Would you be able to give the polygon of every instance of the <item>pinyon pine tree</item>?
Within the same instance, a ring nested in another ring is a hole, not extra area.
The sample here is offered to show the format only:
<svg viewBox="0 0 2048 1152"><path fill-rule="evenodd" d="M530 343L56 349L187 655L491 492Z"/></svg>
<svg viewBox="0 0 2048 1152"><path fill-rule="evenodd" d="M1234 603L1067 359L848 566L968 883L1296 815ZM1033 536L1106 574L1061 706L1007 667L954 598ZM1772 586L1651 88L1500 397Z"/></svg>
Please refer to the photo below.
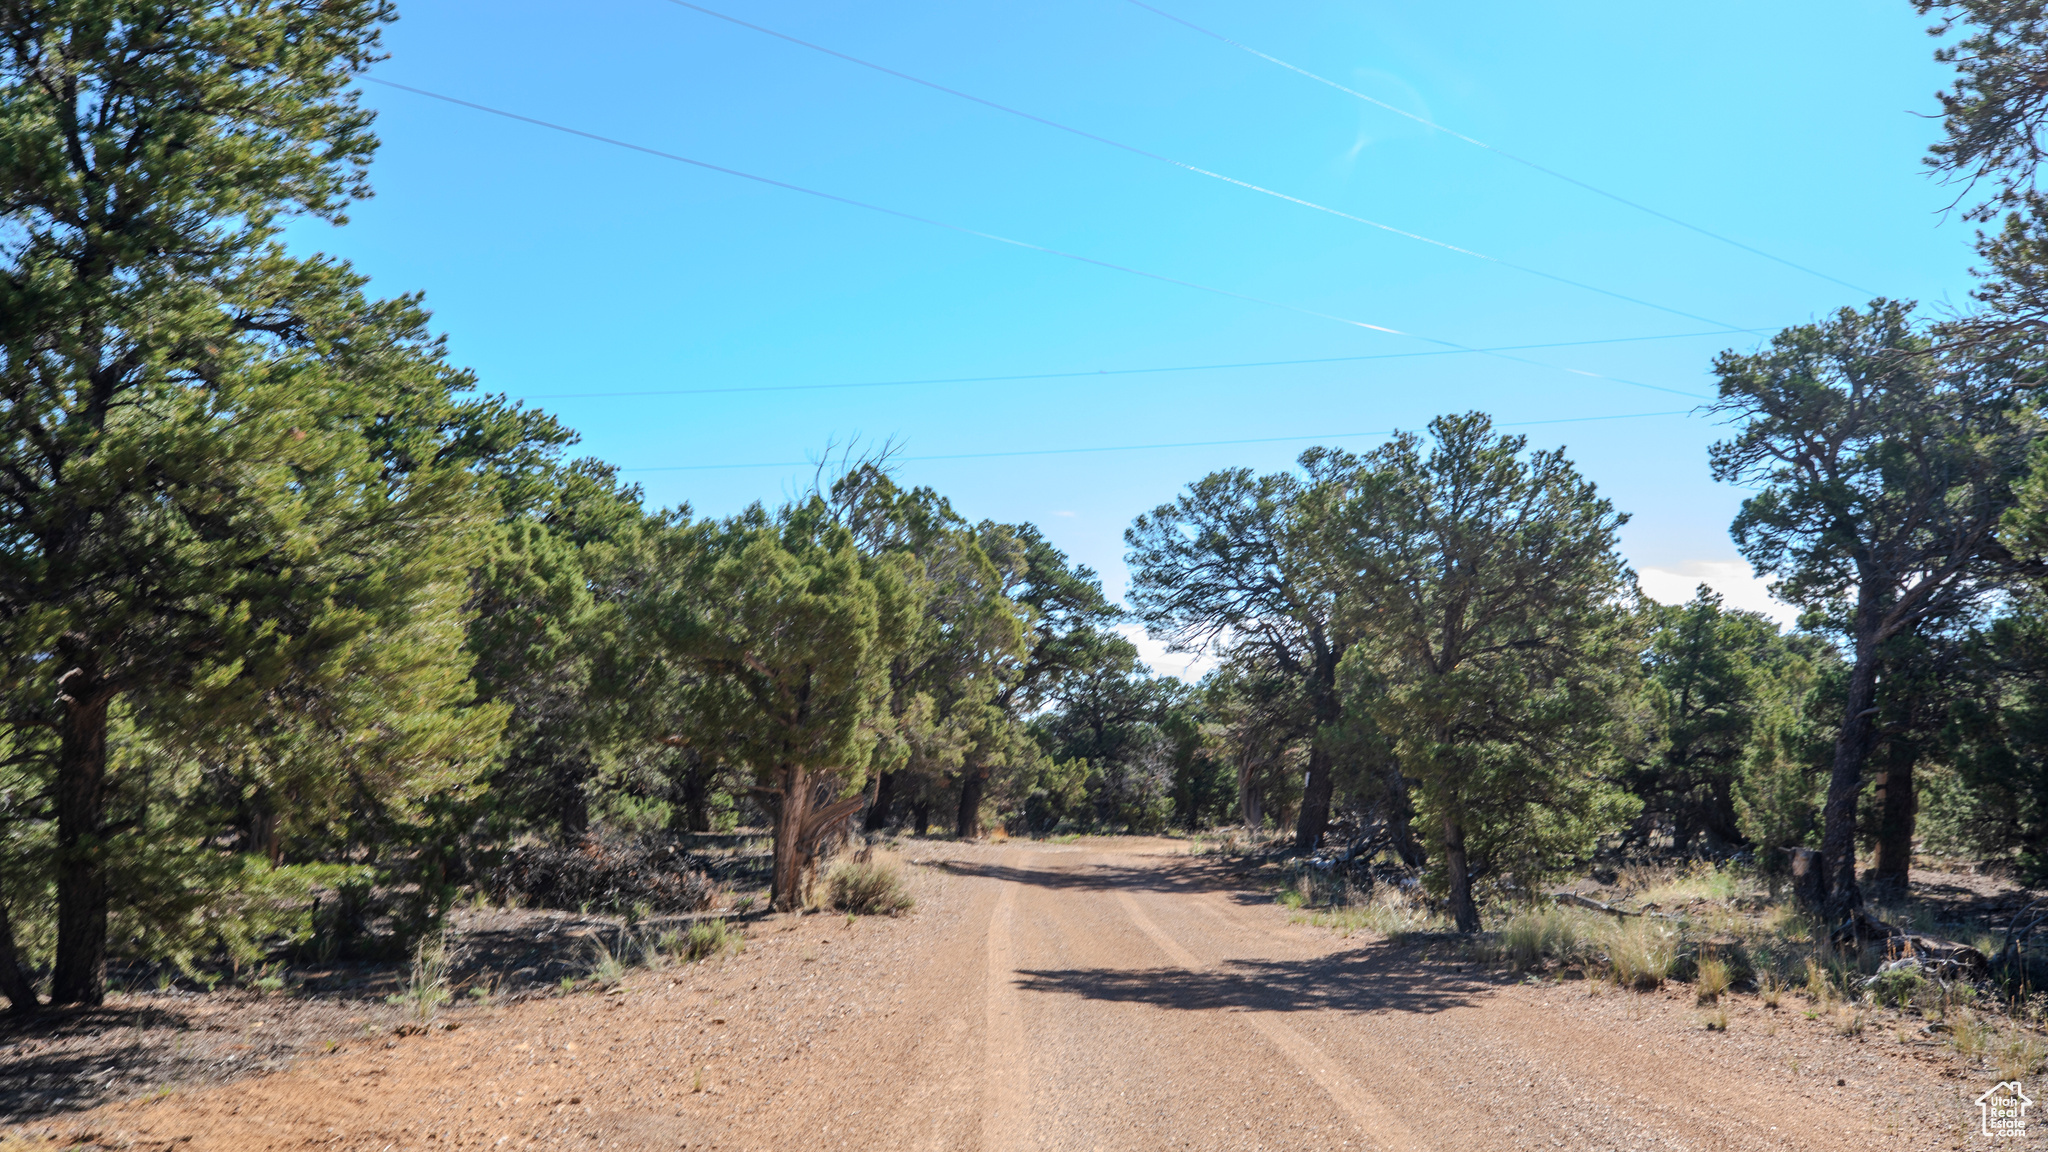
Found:
<svg viewBox="0 0 2048 1152"><path fill-rule="evenodd" d="M410 734L392 762L403 775L432 766L429 792L459 790L490 746L492 713L464 713L459 604L476 528L496 507L472 469L494 433L453 398L470 380L445 365L416 300L369 301L361 278L333 259L291 257L276 241L283 219L301 213L340 223L347 202L363 193L374 137L349 82L376 57L379 29L393 11L378 0L267 0L235 5L72 0L6 4L0 19L0 430L0 633L10 722L48 737L57 920L53 1002L93 1004L103 998L109 906L125 899L109 866L141 824L110 815L124 789L152 787L146 770L130 780L110 765L110 723L123 709L168 733L225 740L286 708L289 723L334 739L380 709L383 735ZM353 751L322 759L329 794L365 766ZM404 637L402 659L378 643Z"/></svg>

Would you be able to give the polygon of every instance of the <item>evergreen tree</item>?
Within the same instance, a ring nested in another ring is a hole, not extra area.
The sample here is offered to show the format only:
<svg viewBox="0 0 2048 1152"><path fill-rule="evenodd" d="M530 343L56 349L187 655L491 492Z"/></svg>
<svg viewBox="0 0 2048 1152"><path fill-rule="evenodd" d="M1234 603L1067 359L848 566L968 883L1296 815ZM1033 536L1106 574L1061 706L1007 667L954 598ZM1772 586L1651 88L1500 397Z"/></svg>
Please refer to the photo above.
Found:
<svg viewBox="0 0 2048 1152"><path fill-rule="evenodd" d="M643 622L677 662L696 672L687 689L680 742L718 748L747 771L774 821L773 904L780 910L799 908L821 835L866 802L862 793L880 731L889 724L889 664L910 639L915 608L898 563L862 556L849 529L835 521L822 498L815 497L770 516L757 506L730 520L679 525L662 543L658 574L638 608Z"/></svg>
<svg viewBox="0 0 2048 1152"><path fill-rule="evenodd" d="M1616 702L1633 690L1632 621L1624 603L1634 584L1614 545L1624 521L1558 451L1523 454L1525 438L1494 434L1487 416L1442 416L1430 424L1431 445L1405 433L1364 457L1354 492L1340 508L1334 566L1355 575L1346 603L1362 642L1347 654L1342 681L1355 688L1395 753L1427 830L1433 879L1445 891L1459 931L1478 930L1474 880L1510 878L1521 887L1589 853L1596 837L1625 819L1632 800L1611 785Z"/></svg>
<svg viewBox="0 0 2048 1152"><path fill-rule="evenodd" d="M52 1000L91 1005L103 997L109 907L120 899L109 864L133 826L109 818L124 781L109 744L112 723L131 704L137 722L170 730L197 714L222 731L249 731L280 702L320 698L341 705L376 693L349 679L382 660L399 672L410 657L365 655L414 628L460 632L458 587L495 506L474 465L497 450L493 420L456 397L471 381L446 365L416 300L369 301L360 278L334 260L291 258L275 241L283 219L298 213L339 222L376 144L349 80L374 59L389 5L371 0L236 6L128 2L14 5L0 12L0 204L11 233L0 275L0 388L7 436L0 440L0 619L13 721L49 732L57 938ZM452 708L465 692L459 674L397 718L445 747L449 786L482 765L463 751L481 729ZM405 674L440 678L446 667L418 665Z"/></svg>
<svg viewBox="0 0 2048 1152"><path fill-rule="evenodd" d="M1315 448L1301 457L1302 474L1254 475L1248 468L1214 473L1191 485L1179 499L1138 517L1126 534L1134 608L1153 636L1169 640L1174 651L1257 649L1264 660L1300 682L1314 732L1339 721L1344 711L1335 673L1354 636L1343 627L1338 607L1346 575L1325 565L1329 510L1340 501L1356 469L1356 459L1342 452ZM1327 826L1333 787L1332 762L1326 742L1312 736L1296 839L1300 851L1317 847Z"/></svg>
<svg viewBox="0 0 2048 1152"><path fill-rule="evenodd" d="M1826 322L1787 329L1756 354L1723 353L1716 361L1720 397L1713 409L1740 422L1735 436L1711 448L1714 477L1754 488L1730 530L1740 551L1758 570L1778 577L1774 594L1809 611L1843 640L1850 659L1825 809L1826 909L1839 916L1862 903L1856 870L1857 811L1866 763L1878 734L1879 682L1887 646L1924 633L1930 622L1954 617L2015 577L2014 559L1997 535L2042 430L2027 401L2039 371L2024 350L1967 345L1938 354L1912 325L1907 305L1879 300L1863 313L1845 309Z"/></svg>

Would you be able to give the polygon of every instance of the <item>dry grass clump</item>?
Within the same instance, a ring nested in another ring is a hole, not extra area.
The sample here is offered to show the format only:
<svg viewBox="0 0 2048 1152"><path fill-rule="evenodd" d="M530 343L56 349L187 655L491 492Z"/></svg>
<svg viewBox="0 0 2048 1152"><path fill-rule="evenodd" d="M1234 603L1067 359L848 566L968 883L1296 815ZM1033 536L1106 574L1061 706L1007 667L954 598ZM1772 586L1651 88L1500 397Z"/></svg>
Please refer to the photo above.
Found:
<svg viewBox="0 0 2048 1152"><path fill-rule="evenodd" d="M904 883L901 870L896 861L884 853L865 852L835 863L826 875L827 902L833 909L858 915L893 915L912 907L914 902Z"/></svg>
<svg viewBox="0 0 2048 1152"><path fill-rule="evenodd" d="M1612 976L1618 985L1648 991L1660 987L1670 976L1677 959L1677 933L1650 921L1638 920L1611 930L1604 942Z"/></svg>
<svg viewBox="0 0 2048 1152"><path fill-rule="evenodd" d="M1552 961L1563 963L1584 962L1592 957L1604 925L1583 913L1555 907L1525 908L1514 913L1498 933L1491 950L1492 958L1505 961L1516 971L1526 971Z"/></svg>
<svg viewBox="0 0 2048 1152"><path fill-rule="evenodd" d="M1959 1055L1969 1058L1981 1058L1988 1049L1992 1034L1992 1030L1988 1023L1975 1013L1963 1011L1950 1023L1949 1046Z"/></svg>
<svg viewBox="0 0 2048 1152"><path fill-rule="evenodd" d="M1780 1007L1783 990L1783 982L1775 972L1765 972L1758 977L1758 990L1761 1001L1765 1007L1774 1010Z"/></svg>
<svg viewBox="0 0 2048 1152"><path fill-rule="evenodd" d="M1728 989L1732 982L1732 967L1728 961L1714 955L1704 955L1697 961L1695 986L1698 1002L1702 1004L1715 1003Z"/></svg>
<svg viewBox="0 0 2048 1152"><path fill-rule="evenodd" d="M1430 910L1421 895L1383 885L1366 901L1337 904L1325 909L1301 912L1307 901L1298 888L1286 889L1281 895L1281 903L1298 911L1295 920L1334 930L1346 936L1356 932L1372 932L1397 942L1420 935L1450 932L1452 925L1447 918Z"/></svg>
<svg viewBox="0 0 2048 1152"><path fill-rule="evenodd" d="M2024 1032L2015 1031L1992 1044L1991 1058L2001 1080L2019 1080L2037 1075L2048 1062L2048 1046L2039 1039Z"/></svg>
<svg viewBox="0 0 2048 1152"><path fill-rule="evenodd" d="M709 959L730 950L737 951L741 945L741 935L722 919L695 922L683 930L673 929L663 931L646 952L651 966L664 959L673 959L688 963Z"/></svg>
<svg viewBox="0 0 2048 1152"><path fill-rule="evenodd" d="M450 940L445 930L442 934L422 940L414 951L408 981L403 990L386 998L388 1004L407 1007L418 1023L424 1024L433 1019L439 1008L451 998L449 975L453 960Z"/></svg>
<svg viewBox="0 0 2048 1152"><path fill-rule="evenodd" d="M1682 870L1649 867L1639 865L1624 869L1624 882L1644 902L1672 905L1685 903L1695 900L1730 901L1739 893L1740 883L1736 872L1701 860Z"/></svg>

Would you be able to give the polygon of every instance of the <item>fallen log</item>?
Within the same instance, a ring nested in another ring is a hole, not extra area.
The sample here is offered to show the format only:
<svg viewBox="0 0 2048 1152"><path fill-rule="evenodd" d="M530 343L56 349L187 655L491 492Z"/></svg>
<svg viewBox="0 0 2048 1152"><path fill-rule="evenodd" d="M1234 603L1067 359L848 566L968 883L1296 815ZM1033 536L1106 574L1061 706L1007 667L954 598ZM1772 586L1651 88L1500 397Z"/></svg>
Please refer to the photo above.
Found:
<svg viewBox="0 0 2048 1152"><path fill-rule="evenodd" d="M1554 900L1561 904L1568 904L1613 915L1619 918L1634 917L1668 920L1676 920L1682 918L1677 915L1626 909L1596 901L1577 893L1565 892L1554 893Z"/></svg>
<svg viewBox="0 0 2048 1152"><path fill-rule="evenodd" d="M1907 931L1879 920L1860 909L1855 911L1829 937L1836 948L1858 949L1867 944L1876 944L1882 948L1888 961L1910 960L1944 978L1962 976L1975 979L1988 974L1990 960L1974 947L1935 936Z"/></svg>

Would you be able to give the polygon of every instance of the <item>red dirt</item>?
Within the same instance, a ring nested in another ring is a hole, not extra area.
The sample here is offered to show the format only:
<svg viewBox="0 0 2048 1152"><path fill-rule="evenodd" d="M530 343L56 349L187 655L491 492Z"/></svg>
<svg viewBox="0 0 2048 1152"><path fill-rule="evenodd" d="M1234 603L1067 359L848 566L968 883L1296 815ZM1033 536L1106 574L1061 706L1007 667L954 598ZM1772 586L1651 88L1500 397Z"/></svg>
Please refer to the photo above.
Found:
<svg viewBox="0 0 2048 1152"><path fill-rule="evenodd" d="M1992 1081L1928 1040L1902 1040L1884 1025L1846 1039L1793 1007L1768 1011L1753 997L1731 997L1727 1032L1706 1032L1688 991L1635 996L1578 982L1522 984L1417 951L1293 923L1268 897L1231 889L1221 868L1168 841L1119 840L1068 846L923 844L913 850L916 911L902 918L778 917L753 926L744 954L700 965L634 972L614 995L577 995L450 1013L458 1029L405 1037L347 1038L333 1055L309 1055L284 1072L96 1109L15 1134L148 1147L363 1150L561 1148L736 1149L1492 1149L1517 1148L1940 1149L1982 1146L1970 1101Z"/></svg>

